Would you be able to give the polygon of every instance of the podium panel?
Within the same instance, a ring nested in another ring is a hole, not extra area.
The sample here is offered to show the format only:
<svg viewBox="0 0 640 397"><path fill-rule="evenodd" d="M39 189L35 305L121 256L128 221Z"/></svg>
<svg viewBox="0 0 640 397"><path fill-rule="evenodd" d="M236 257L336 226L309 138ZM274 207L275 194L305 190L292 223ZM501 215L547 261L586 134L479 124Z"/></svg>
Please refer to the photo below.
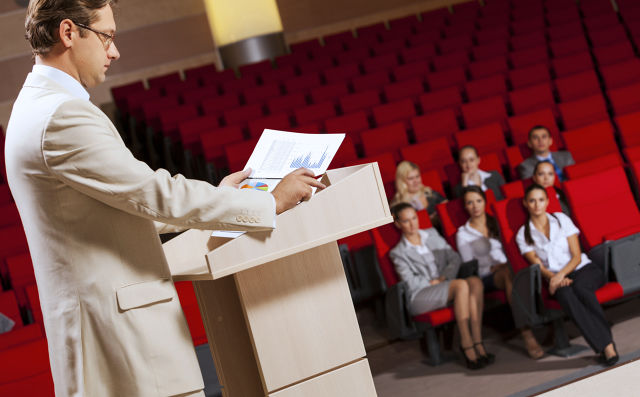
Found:
<svg viewBox="0 0 640 397"><path fill-rule="evenodd" d="M268 395L271 397L325 397L329 396L334 397L353 397L376 396L376 392L375 387L370 375L370 368L367 359L363 359L356 362L319 376L274 393Z"/></svg>

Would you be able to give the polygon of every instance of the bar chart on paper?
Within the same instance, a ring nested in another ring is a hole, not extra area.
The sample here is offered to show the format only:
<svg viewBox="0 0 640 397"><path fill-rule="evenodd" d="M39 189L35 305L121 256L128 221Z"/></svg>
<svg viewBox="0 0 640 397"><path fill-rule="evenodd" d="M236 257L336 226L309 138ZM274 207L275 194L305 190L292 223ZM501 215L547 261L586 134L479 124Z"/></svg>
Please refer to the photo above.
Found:
<svg viewBox="0 0 640 397"><path fill-rule="evenodd" d="M318 175L325 172L344 138L344 134L302 134L279 131L265 130L248 162L246 167L250 167L255 171L251 174L253 178L280 178L292 171L299 168L308 168Z"/></svg>

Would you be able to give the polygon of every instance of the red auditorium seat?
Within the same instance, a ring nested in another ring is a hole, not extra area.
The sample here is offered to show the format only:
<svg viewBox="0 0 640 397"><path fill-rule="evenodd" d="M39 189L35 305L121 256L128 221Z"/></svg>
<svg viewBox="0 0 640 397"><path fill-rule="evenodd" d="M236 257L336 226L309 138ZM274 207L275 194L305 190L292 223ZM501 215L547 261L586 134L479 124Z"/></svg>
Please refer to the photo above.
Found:
<svg viewBox="0 0 640 397"><path fill-rule="evenodd" d="M158 88L162 89L166 85L170 83L174 83L182 81L179 72L174 72L167 74L150 78L147 80L150 88Z"/></svg>
<svg viewBox="0 0 640 397"><path fill-rule="evenodd" d="M211 98L215 98L219 96L218 92L217 87L210 86L206 86L180 93L179 95L183 104L192 104L197 105L201 107L201 103L205 100ZM237 95L234 94L234 97L237 98Z"/></svg>
<svg viewBox="0 0 640 397"><path fill-rule="evenodd" d="M223 146L224 154L226 159L226 163L230 172L235 172L243 169L257 143L258 139L252 139L247 141L238 141L234 143L229 143Z"/></svg>
<svg viewBox="0 0 640 397"><path fill-rule="evenodd" d="M461 109L464 121L467 128L472 128L482 126L491 123L496 122L506 126L507 112L504 101L504 99L500 96L495 96L482 100L468 103L462 105Z"/></svg>
<svg viewBox="0 0 640 397"><path fill-rule="evenodd" d="M335 102L337 104L338 99L343 96L348 95L349 91L348 87L346 82L340 82L318 87L311 90L310 95L313 103L319 103L330 100Z"/></svg>
<svg viewBox="0 0 640 397"><path fill-rule="evenodd" d="M526 18L522 18L518 19L517 23L512 23L511 27L513 31L514 35L521 35L529 33L535 31L539 31L544 29L545 25L544 16L542 15L530 15Z"/></svg>
<svg viewBox="0 0 640 397"><path fill-rule="evenodd" d="M323 72L324 77L328 84L338 83L343 82L350 80L355 77L360 75L359 67L357 63L350 63L348 64L344 64L328 69Z"/></svg>
<svg viewBox="0 0 640 397"><path fill-rule="evenodd" d="M455 67L467 65L470 61L468 51L464 50L437 56L432 58L431 61L436 72L443 72Z"/></svg>
<svg viewBox="0 0 640 397"><path fill-rule="evenodd" d="M200 87L198 82L194 80L189 80L187 81L183 81L171 83L166 84L163 88L164 95L181 95L182 93L197 89Z"/></svg>
<svg viewBox="0 0 640 397"><path fill-rule="evenodd" d="M598 94L573 101L559 104L560 113L566 130L578 128L584 126L607 119L609 118L606 105L602 95Z"/></svg>
<svg viewBox="0 0 640 397"><path fill-rule="evenodd" d="M511 37L511 46L515 52L516 51L527 49L534 47L545 46L546 44L546 38L543 30L537 30L525 34L521 34L517 35Z"/></svg>
<svg viewBox="0 0 640 397"><path fill-rule="evenodd" d="M620 24L618 16L614 11L610 2L604 1L581 1L580 6L585 16L582 20L588 31L606 28L614 28Z"/></svg>
<svg viewBox="0 0 640 397"><path fill-rule="evenodd" d="M228 94L221 96L213 97L202 100L201 107L202 110L205 115L216 115L221 116L223 111L240 106L240 102L238 94Z"/></svg>
<svg viewBox="0 0 640 397"><path fill-rule="evenodd" d="M25 288L27 285L36 283L33 266L30 255L27 253L26 253L6 258L6 262L12 287L15 293L18 303L20 307L27 307L27 298Z"/></svg>
<svg viewBox="0 0 640 397"><path fill-rule="evenodd" d="M376 90L372 89L344 96L339 100L341 109L344 114L351 113L360 110L364 110L368 115L372 115L371 108L380 104L381 102L379 92Z"/></svg>
<svg viewBox="0 0 640 397"><path fill-rule="evenodd" d="M258 103L263 103L267 98L275 97L281 95L281 91L279 83L270 83L263 85L250 89L244 90L242 94L247 104Z"/></svg>
<svg viewBox="0 0 640 397"><path fill-rule="evenodd" d="M508 66L506 57L500 56L501 57L496 57L486 60L472 62L468 66L469 71L471 78L475 80L491 76L497 74L506 74L509 68Z"/></svg>
<svg viewBox="0 0 640 397"><path fill-rule="evenodd" d="M514 90L521 89L532 85L536 85L542 83L547 83L551 81L551 77L549 71L549 67L547 63L538 63L536 64L512 70L508 72L508 78Z"/></svg>
<svg viewBox="0 0 640 397"><path fill-rule="evenodd" d="M426 61L430 60L436 56L435 46L427 40L420 42L425 44L415 45L409 48L402 49L400 52L400 56L405 63L406 64L415 62L420 61Z"/></svg>
<svg viewBox="0 0 640 397"><path fill-rule="evenodd" d="M463 67L456 67L458 68L453 68L446 71L439 72L435 72L427 74L427 80L429 87L432 92L438 90L455 86L459 87L463 86L466 80L466 75L465 71Z"/></svg>
<svg viewBox="0 0 640 397"><path fill-rule="evenodd" d="M337 114L333 103L329 101L311 105L299 108L294 110L294 115L297 121L298 125L302 125L312 123L310 122L323 121L328 118L333 117Z"/></svg>
<svg viewBox="0 0 640 397"><path fill-rule="evenodd" d="M408 98L415 102L420 95L424 93L424 88L422 79L418 78L414 78L390 84L384 86L383 89L387 102L393 102Z"/></svg>
<svg viewBox="0 0 640 397"><path fill-rule="evenodd" d="M374 119L379 127L398 121L404 124L405 128L409 128L409 120L416 115L416 111L414 103L409 99L406 99L398 101L376 106L372 110Z"/></svg>
<svg viewBox="0 0 640 397"><path fill-rule="evenodd" d="M294 77L283 82L287 92L290 93L305 91L321 85L320 77L318 73L310 73L303 75Z"/></svg>
<svg viewBox="0 0 640 397"><path fill-rule="evenodd" d="M279 113L275 114L272 114L268 116L256 119L249 121L248 126L249 133L251 138L258 138L262 133L264 129L284 130L287 131L291 126L288 114L286 113Z"/></svg>
<svg viewBox="0 0 640 397"><path fill-rule="evenodd" d="M193 286L192 282L188 281L183 281L181 282L175 282L176 291L191 334L194 346L196 346L207 343L207 338Z"/></svg>
<svg viewBox="0 0 640 397"><path fill-rule="evenodd" d="M201 153L200 138L200 133L205 131L214 129L219 127L219 120L218 116L209 115L207 116L203 116L182 122L178 126L178 131L182 145L184 148L189 150L196 155Z"/></svg>
<svg viewBox="0 0 640 397"><path fill-rule="evenodd" d="M347 163L347 166L350 166L370 163L377 162L379 167L382 181L386 184L395 181L396 163L395 159L393 154L387 152L379 155L372 156L356 159L352 161Z"/></svg>
<svg viewBox="0 0 640 397"><path fill-rule="evenodd" d="M352 30L343 31L324 36L323 39L325 45L335 43L347 44L355 40Z"/></svg>
<svg viewBox="0 0 640 397"><path fill-rule="evenodd" d="M270 60L264 60L262 61L256 62L239 66L238 68L240 75L244 77L253 76L259 75L260 73L269 71L273 69L272 65Z"/></svg>
<svg viewBox="0 0 640 397"><path fill-rule="evenodd" d="M499 152L502 157L502 150L507 147L502 128L499 123L491 123L477 128L469 129L456 133L455 137L458 147L458 149L467 145L471 145L475 147L479 155L482 156L490 153ZM507 162L501 157L501 163Z"/></svg>
<svg viewBox="0 0 640 397"><path fill-rule="evenodd" d="M322 47L318 39L314 38L309 40L289 44L289 47L292 53L303 52L307 53L313 50Z"/></svg>
<svg viewBox="0 0 640 397"><path fill-rule="evenodd" d="M142 92L146 90L142 81L137 81L128 84L117 86L111 87L111 93L115 103L118 109L122 110L124 106L125 98L130 95L137 92Z"/></svg>
<svg viewBox="0 0 640 397"><path fill-rule="evenodd" d="M394 53L382 55L365 59L362 63L365 73L368 74L377 72L382 71L387 71L398 65L398 56Z"/></svg>
<svg viewBox="0 0 640 397"><path fill-rule="evenodd" d="M21 226L21 220L16 205L10 202L5 204L0 205L0 227L15 226Z"/></svg>
<svg viewBox="0 0 640 397"><path fill-rule="evenodd" d="M257 78L250 76L249 77L226 81L222 81L220 84L222 91L227 94L232 93L239 93L248 89L256 88L257 84Z"/></svg>
<svg viewBox="0 0 640 397"><path fill-rule="evenodd" d="M6 258L24 253L29 253L26 237L22 225L19 226L12 226L0 228L0 240L3 244L0 244L0 276L6 280L8 276L8 271L6 263Z"/></svg>
<svg viewBox="0 0 640 397"><path fill-rule="evenodd" d="M173 108L169 108L163 111L159 115L159 127L161 132L166 136L172 139L173 142L178 142L179 136L178 127L180 123L198 118L198 108L194 105L183 105Z"/></svg>
<svg viewBox="0 0 640 397"><path fill-rule="evenodd" d="M497 57L501 57L506 56L509 50L508 47L508 42L504 39L499 39L492 42L482 45L478 45L472 48L472 54L474 59L479 61L491 59Z"/></svg>
<svg viewBox="0 0 640 397"><path fill-rule="evenodd" d="M0 312L15 322L13 329L18 329L23 327L23 323L19 307L16 296L14 291L11 290L3 292L0 292Z"/></svg>
<svg viewBox="0 0 640 397"><path fill-rule="evenodd" d="M305 75L318 73L323 71L334 66L335 65L333 59L328 57L323 58L315 58L312 60L307 60L298 64L297 67L301 75ZM287 80L295 78L295 76L292 76Z"/></svg>
<svg viewBox="0 0 640 397"><path fill-rule="evenodd" d="M53 397L53 383L51 379L48 354L47 343L45 339L29 342L0 352L0 391L5 390L12 390L12 393L18 392L16 394L1 394L4 396L32 396ZM40 375L44 377L45 381L37 379Z"/></svg>
<svg viewBox="0 0 640 397"><path fill-rule="evenodd" d="M636 58L627 61L601 67L600 71L606 87L609 90L622 87L633 83L640 82L640 60Z"/></svg>
<svg viewBox="0 0 640 397"><path fill-rule="evenodd" d="M552 41L562 41L560 40L582 35L584 35L583 27L580 21L580 16L576 11L577 18L572 21L563 21L559 24L551 24L546 30L551 42ZM548 18L552 18L551 14L546 17Z"/></svg>
<svg viewBox="0 0 640 397"><path fill-rule="evenodd" d="M436 209L442 225L442 232L443 236L452 247L457 250L456 235L458 228L466 223L469 218L469 216L464 206L463 198L458 198L445 203L437 204ZM487 191L486 212L493 216L493 211L492 204L496 201L492 191L489 189Z"/></svg>
<svg viewBox="0 0 640 397"><path fill-rule="evenodd" d="M575 73L586 71L594 69L593 61L589 52L587 51L580 52L562 57L557 57L552 60L552 66L557 78L562 77L569 76Z"/></svg>
<svg viewBox="0 0 640 397"><path fill-rule="evenodd" d="M463 102L459 87L450 87L426 93L420 96L419 100L422 110L425 114L449 108L453 109L456 115L457 116L461 114L460 108Z"/></svg>
<svg viewBox="0 0 640 397"><path fill-rule="evenodd" d="M274 69L260 74L260 78L264 84L276 83L280 84L284 81L288 79L292 78L297 74L293 66L289 65L290 66L282 66L277 69Z"/></svg>
<svg viewBox="0 0 640 397"><path fill-rule="evenodd" d="M625 147L640 146L640 112L635 112L621 116L617 116L615 120L620 136L621 143Z"/></svg>
<svg viewBox="0 0 640 397"><path fill-rule="evenodd" d="M421 172L421 177L423 185L427 186L439 193L444 197L446 196L442 182L442 180L437 170L429 170Z"/></svg>
<svg viewBox="0 0 640 397"><path fill-rule="evenodd" d="M465 89L469 101L474 101L484 99L488 97L499 95L506 97L507 91L507 87L505 77L503 74L499 74L475 80L465 83Z"/></svg>
<svg viewBox="0 0 640 397"><path fill-rule="evenodd" d="M548 82L513 91L509 93L509 98L513 111L514 115L520 115L546 109L551 109L557 113L554 95L551 86Z"/></svg>
<svg viewBox="0 0 640 397"><path fill-rule="evenodd" d="M610 122L607 120L567 131L562 134L567 149L571 152L575 162L580 162L589 160L613 153L618 155L618 148L615 140L613 127Z"/></svg>
<svg viewBox="0 0 640 397"><path fill-rule="evenodd" d="M365 156L373 156L388 152L394 152L409 144L405 128L402 123L398 122L381 127L364 131L361 134L362 142Z"/></svg>
<svg viewBox="0 0 640 397"><path fill-rule="evenodd" d="M546 46L538 46L525 49L521 50L510 53L509 59L514 68L521 68L534 65L541 63L548 64L548 51Z"/></svg>
<svg viewBox="0 0 640 397"><path fill-rule="evenodd" d="M406 47L406 36L402 36L398 33L399 38L394 39L390 38L386 39L380 43L376 43L371 46L371 49L375 56L380 56L389 54L393 54L399 60L399 52Z"/></svg>
<svg viewBox="0 0 640 397"><path fill-rule="evenodd" d="M295 93L271 98L267 100L266 105L267 108L271 114L285 112L289 113L295 108L306 106L307 102L304 94L300 92Z"/></svg>
<svg viewBox="0 0 640 397"><path fill-rule="evenodd" d="M370 125L365 112L363 111L357 111L355 112L331 118L325 120L325 130L329 133L345 133L352 139L355 144L361 144L360 132L370 129Z"/></svg>
<svg viewBox="0 0 640 397"><path fill-rule="evenodd" d="M313 123L309 123L302 125L296 125L295 127L291 127L290 131L295 132L311 134L321 133L322 132L320 124L315 122L311 122Z"/></svg>
<svg viewBox="0 0 640 397"><path fill-rule="evenodd" d="M595 48L606 46L620 42L628 42L628 37L623 25L619 24L610 26L594 29L588 28L588 35L591 41L592 46Z"/></svg>
<svg viewBox="0 0 640 397"><path fill-rule="evenodd" d="M416 141L417 142L423 142L442 137L447 138L453 146L453 134L459 131L459 125L455 113L453 109L445 109L440 111L429 113L422 116L415 117L411 119L411 123Z"/></svg>
<svg viewBox="0 0 640 397"><path fill-rule="evenodd" d="M441 39L437 44L438 48L442 54L447 54L455 52L466 51L470 50L473 46L472 37L467 35L463 35L461 36ZM470 28L473 30L473 27Z"/></svg>
<svg viewBox="0 0 640 397"><path fill-rule="evenodd" d="M476 31L475 35L478 46L488 46L495 43L502 47L502 42L506 41L510 37L510 33L507 24L502 25L500 24L493 24L492 27L483 28L480 30ZM475 51L477 47L474 47L474 57L477 58ZM504 54L498 54L501 55L506 55Z"/></svg>
<svg viewBox="0 0 640 397"><path fill-rule="evenodd" d="M195 79L199 81L203 86L216 85L221 81L224 81L236 78L235 71L231 69L227 69L220 71L217 70L215 64L209 64L184 70L185 78L186 80Z"/></svg>
<svg viewBox="0 0 640 397"><path fill-rule="evenodd" d="M248 121L254 120L260 118L264 115L263 108L262 104L251 104L225 110L222 117L225 121L227 125L236 125L246 126Z"/></svg>
<svg viewBox="0 0 640 397"><path fill-rule="evenodd" d="M600 94L601 90L599 81L595 71L590 70L571 75L566 77L556 79L555 83L561 103L580 99L591 95Z"/></svg>
<svg viewBox="0 0 640 397"><path fill-rule="evenodd" d="M423 59L418 61L408 62L402 65L396 67L392 69L392 73L394 77L396 82L401 82L407 80L413 80L417 78L422 82L425 81L426 76L429 71L429 63Z"/></svg>
<svg viewBox="0 0 640 397"><path fill-rule="evenodd" d="M389 73L385 71L376 72L360 76L357 76L351 80L351 83L355 92L360 92L372 89L379 89L383 86L390 83Z"/></svg>
<svg viewBox="0 0 640 397"><path fill-rule="evenodd" d="M294 67L299 63L309 60L309 54L316 50L322 49L318 43L318 46L313 46L313 48L309 48L308 50L304 50L299 52L293 50L292 53L279 56L275 58L275 63L277 67L276 71L277 70L285 68ZM314 39L315 42L319 43L317 39Z"/></svg>
<svg viewBox="0 0 640 397"><path fill-rule="evenodd" d="M42 331L44 331L43 319L42 312L39 300L39 296L36 284L32 284L26 287L26 291L28 302L28 307L31 312L33 319L35 323L41 326Z"/></svg>
<svg viewBox="0 0 640 397"><path fill-rule="evenodd" d="M607 92L614 114L618 116L640 111L640 98L638 94L640 89L640 82L616 89L610 90Z"/></svg>
<svg viewBox="0 0 640 397"><path fill-rule="evenodd" d="M566 181L564 185L567 196L572 209L572 215L579 226L584 247L587 251L607 240L615 240L640 231L640 215L632 194L623 167L618 167L577 179Z"/></svg>
<svg viewBox="0 0 640 397"><path fill-rule="evenodd" d="M610 65L631 60L635 57L635 53L630 42L625 39L625 41L616 43L603 47L599 47L592 49L597 62L601 66Z"/></svg>
<svg viewBox="0 0 640 397"><path fill-rule="evenodd" d="M1 184L0 185L0 205L5 205L11 203L13 200L8 185L5 183ZM1 173L2 178L4 178L4 162L3 160L2 167L3 169Z"/></svg>
<svg viewBox="0 0 640 397"><path fill-rule="evenodd" d="M555 117L550 108L541 110L517 116L510 117L507 122L510 130L513 143L517 145L528 143L528 134L531 128L537 125L542 125L548 128L554 141L554 144L561 148L564 146Z"/></svg>
<svg viewBox="0 0 640 397"><path fill-rule="evenodd" d="M231 144L243 141L244 137L241 127L237 125L233 125L201 132L199 137L202 150L205 160L212 163L218 168L223 168L225 165L231 167L231 164L225 161L225 148ZM237 168L229 168L232 170L240 170ZM243 163L240 167L244 166Z"/></svg>
<svg viewBox="0 0 640 397"><path fill-rule="evenodd" d="M344 139L338 150L335 155L331 163L331 168L338 168L346 166L349 163L357 160L358 157L355 146L351 138L347 135Z"/></svg>
<svg viewBox="0 0 640 397"><path fill-rule="evenodd" d="M161 97L144 102L141 108L142 119L147 125L152 127L155 132L160 132L160 124L159 117L162 112L168 109L179 107L179 102L177 96L172 96L170 97Z"/></svg>
<svg viewBox="0 0 640 397"><path fill-rule="evenodd" d="M594 174L611 168L622 167L624 163L619 153L615 152L594 158L590 160L582 161L570 166L565 167L563 171L570 180Z"/></svg>
<svg viewBox="0 0 640 397"><path fill-rule="evenodd" d="M584 36L575 36L575 37L564 39L565 40L551 42L549 46L555 58L557 58L589 50L589 46Z"/></svg>
<svg viewBox="0 0 640 397"><path fill-rule="evenodd" d="M429 170L433 169L437 171L442 181L447 181L448 177L443 168L448 164L454 164L454 160L451 153L449 144L446 139L442 138L432 140L407 146L400 149L401 156L403 160L407 160L413 162L418 165L423 172Z"/></svg>

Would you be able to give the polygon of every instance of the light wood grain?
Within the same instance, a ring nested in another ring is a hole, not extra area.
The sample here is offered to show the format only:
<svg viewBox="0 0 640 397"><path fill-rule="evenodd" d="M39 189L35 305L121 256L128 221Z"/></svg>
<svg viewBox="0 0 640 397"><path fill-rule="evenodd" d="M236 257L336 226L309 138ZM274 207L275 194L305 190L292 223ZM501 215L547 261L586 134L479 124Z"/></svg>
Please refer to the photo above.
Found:
<svg viewBox="0 0 640 397"><path fill-rule="evenodd" d="M219 280L194 282L195 289L210 347L216 367L217 375L223 387L223 397L253 397L264 396L263 388L247 327L233 277L229 277Z"/></svg>
<svg viewBox="0 0 640 397"><path fill-rule="evenodd" d="M236 281L262 376L265 389L271 391L293 384L300 380L315 376L366 356L336 241L236 274Z"/></svg>
<svg viewBox="0 0 640 397"><path fill-rule="evenodd" d="M374 384L371 377L368 360L364 359L322 375L268 395L271 397L325 397L329 396L334 397L372 397L377 395Z"/></svg>

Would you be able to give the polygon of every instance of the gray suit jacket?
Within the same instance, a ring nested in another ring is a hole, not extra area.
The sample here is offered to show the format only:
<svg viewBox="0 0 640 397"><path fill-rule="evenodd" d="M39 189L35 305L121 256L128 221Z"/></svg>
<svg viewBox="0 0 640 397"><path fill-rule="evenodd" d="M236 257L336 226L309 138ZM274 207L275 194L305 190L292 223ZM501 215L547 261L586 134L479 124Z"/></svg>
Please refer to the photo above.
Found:
<svg viewBox="0 0 640 397"><path fill-rule="evenodd" d="M8 182L20 213L33 262L44 320L56 396L128 396L147 397L168 396L201 390L203 383L193 346L158 235L158 230L196 228L208 230L216 229L265 230L272 229L275 215L271 195L249 189L217 188L205 182L186 179L180 175L172 176L164 169L152 170L146 164L135 159L106 115L88 101L76 98L51 79L30 73L14 105L7 131L5 152Z"/></svg>
<svg viewBox="0 0 640 397"><path fill-rule="evenodd" d="M484 181L484 185L489 189L493 191L496 200L502 200L503 196L500 187L505 184L505 180L500 173L494 170L495 171L488 171L491 175ZM455 197L461 197L463 190L461 183L457 183L453 192Z"/></svg>
<svg viewBox="0 0 640 397"><path fill-rule="evenodd" d="M422 241L429 249L433 253L438 270L438 274L431 277L428 271L425 258L421 255L403 238L389 253L391 261L393 262L397 273L401 279L407 283L409 291L409 300L411 301L417 292L426 287L430 286L430 281L443 275L448 280L455 279L462 261L460 255L451 248L444 238L442 238L435 228L428 228L430 229L420 230Z"/></svg>
<svg viewBox="0 0 640 397"><path fill-rule="evenodd" d="M521 179L527 179L532 177L534 170L535 166L539 161L535 155L533 155L528 158L518 165L517 170L519 175ZM551 155L556 165L562 169L567 166L572 165L575 163L573 158L570 152L566 151L558 151L556 152L551 152Z"/></svg>

